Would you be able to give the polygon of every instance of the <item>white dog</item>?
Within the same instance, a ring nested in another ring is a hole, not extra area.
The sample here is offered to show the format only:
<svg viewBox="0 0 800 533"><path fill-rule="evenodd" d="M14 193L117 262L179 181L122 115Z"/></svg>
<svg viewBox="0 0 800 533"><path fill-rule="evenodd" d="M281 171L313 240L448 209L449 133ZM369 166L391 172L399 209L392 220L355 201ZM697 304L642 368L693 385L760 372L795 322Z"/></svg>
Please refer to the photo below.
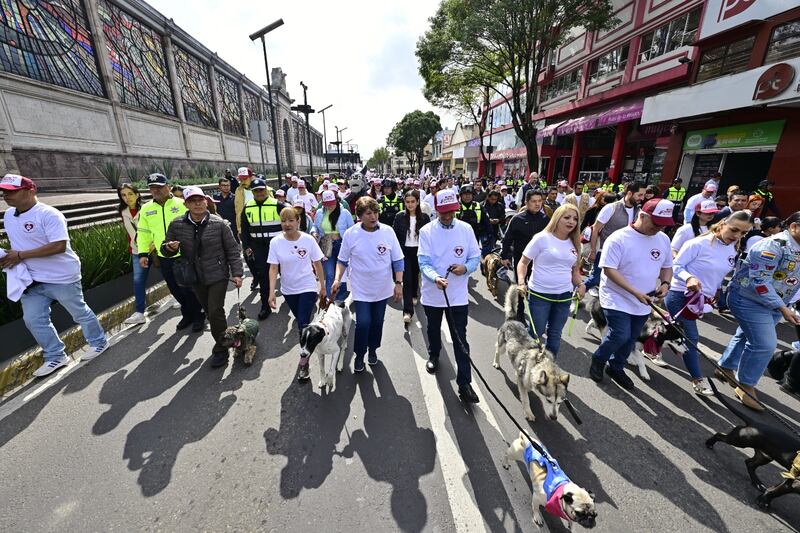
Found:
<svg viewBox="0 0 800 533"><path fill-rule="evenodd" d="M323 389L327 388L328 394L335 389L335 373L342 370L344 355L347 344L347 338L352 321L352 317L348 307L344 302L337 302L324 308L320 307L312 322L302 330L300 337L301 358L306 361L315 351L318 356L320 371L319 388ZM326 355L330 357L326 365Z"/></svg>

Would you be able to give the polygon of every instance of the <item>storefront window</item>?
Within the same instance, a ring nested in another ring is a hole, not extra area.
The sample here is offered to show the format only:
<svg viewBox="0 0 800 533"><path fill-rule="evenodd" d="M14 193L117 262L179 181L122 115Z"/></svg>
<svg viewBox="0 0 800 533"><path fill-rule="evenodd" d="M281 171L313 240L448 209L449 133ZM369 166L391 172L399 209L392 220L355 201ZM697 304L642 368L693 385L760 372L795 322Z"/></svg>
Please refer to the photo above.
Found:
<svg viewBox="0 0 800 533"><path fill-rule="evenodd" d="M643 37L641 46L640 63L646 62L683 46L691 45L695 40L700 18L700 8L669 22Z"/></svg>
<svg viewBox="0 0 800 533"><path fill-rule="evenodd" d="M555 79L541 89L541 101L547 101L568 93L573 91L577 91L580 85L582 68L579 67Z"/></svg>
<svg viewBox="0 0 800 533"><path fill-rule="evenodd" d="M771 63L800 56L800 21L795 21L776 27L773 31L768 48L766 63Z"/></svg>
<svg viewBox="0 0 800 533"><path fill-rule="evenodd" d="M697 81L703 81L724 75L746 71L756 37L752 36L745 39L731 43L705 51L701 57Z"/></svg>
<svg viewBox="0 0 800 533"><path fill-rule="evenodd" d="M604 78L610 74L624 70L627 63L629 52L629 45L626 44L618 48L610 51L604 55L594 60L590 63L589 80L592 83Z"/></svg>

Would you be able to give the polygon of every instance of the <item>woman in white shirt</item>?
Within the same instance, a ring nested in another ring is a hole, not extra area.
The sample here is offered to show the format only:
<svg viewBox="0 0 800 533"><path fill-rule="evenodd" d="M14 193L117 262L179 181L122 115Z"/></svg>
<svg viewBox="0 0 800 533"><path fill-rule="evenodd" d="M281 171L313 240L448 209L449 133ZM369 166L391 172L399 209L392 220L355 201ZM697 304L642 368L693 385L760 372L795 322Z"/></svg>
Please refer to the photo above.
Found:
<svg viewBox="0 0 800 533"><path fill-rule="evenodd" d="M141 206L141 197L139 191L129 183L120 186L118 190L119 203L118 208L129 242L129 250L132 256L133 279L135 303L135 312L123 322L129 325L136 325L145 323L146 319L144 314L146 305L146 284L149 271L149 265L145 268L141 267L138 256L137 239L137 231Z"/></svg>
<svg viewBox="0 0 800 533"><path fill-rule="evenodd" d="M685 224L676 231L671 242L671 246L673 258L675 258L680 250L684 243L691 239L708 233L708 225L714 217L720 211L713 199L709 200L705 200L696 206L695 211L690 223Z"/></svg>
<svg viewBox="0 0 800 533"><path fill-rule="evenodd" d="M684 363L691 376L694 393L701 395L713 395L712 391L705 385L700 367L698 352L695 347L700 339L697 326L690 309L685 309L689 296L695 291L701 292L707 301L714 301L725 277L734 267L736 258L736 244L752 227L751 215L744 211L737 211L712 227L708 234L691 239L682 246L674 261L674 273L665 302L669 313L683 329L689 342L683 357Z"/></svg>
<svg viewBox="0 0 800 533"><path fill-rule="evenodd" d="M556 209L544 230L533 237L524 250L517 267L518 290L523 294L527 294L534 336L540 339L546 333L546 347L555 357L559 350L562 331L568 318L573 292L577 289L578 296L583 297L585 291L579 266L580 235L579 222L580 215L577 207L571 204L565 204ZM530 262L534 264L526 287L524 279Z"/></svg>
<svg viewBox="0 0 800 533"><path fill-rule="evenodd" d="M310 235L299 230L300 219L295 209L291 207L285 207L280 214L283 233L271 240L267 262L270 266L269 272L270 294L268 304L272 309L276 308L276 286L279 273L281 281L281 292L295 319L299 333L310 322L318 296L325 297L325 280L322 264L323 254L315 239ZM301 359L299 366L298 380L306 380L309 376L309 363Z"/></svg>
<svg viewBox="0 0 800 533"><path fill-rule="evenodd" d="M388 299L393 296L396 302L401 301L404 264L403 252L393 229L378 222L379 203L369 195L358 199L355 206L356 214L360 221L345 232L339 254L334 283L331 288L331 298L335 298L340 288L342 276L349 271L349 289L353 296L356 318L354 346L354 373L364 372L364 358L368 351L368 363L373 366L378 364L377 350L381 344L384 316Z"/></svg>
<svg viewBox="0 0 800 533"><path fill-rule="evenodd" d="M410 189L405 193L403 201L406 209L399 212L394 219L393 228L402 248L404 256L403 287L403 320L406 325L411 323L419 291L420 272L418 259L419 237L419 230L430 221L430 217L421 211L421 204L418 190Z"/></svg>

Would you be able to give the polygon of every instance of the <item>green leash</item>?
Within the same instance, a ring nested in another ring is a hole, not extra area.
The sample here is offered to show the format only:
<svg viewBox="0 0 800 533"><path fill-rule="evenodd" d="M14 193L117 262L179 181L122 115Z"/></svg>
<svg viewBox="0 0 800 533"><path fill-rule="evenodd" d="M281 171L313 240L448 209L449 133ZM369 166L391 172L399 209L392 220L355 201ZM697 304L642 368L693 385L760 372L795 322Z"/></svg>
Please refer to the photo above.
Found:
<svg viewBox="0 0 800 533"><path fill-rule="evenodd" d="M572 336L573 330L577 315L580 299L575 291L570 298L564 299L551 299L537 293L527 288L523 298L526 317L530 323L531 328L537 339L539 337L534 324L530 310L528 295L532 295L540 299L553 303L563 303L573 301L576 303L568 331L568 335Z"/></svg>

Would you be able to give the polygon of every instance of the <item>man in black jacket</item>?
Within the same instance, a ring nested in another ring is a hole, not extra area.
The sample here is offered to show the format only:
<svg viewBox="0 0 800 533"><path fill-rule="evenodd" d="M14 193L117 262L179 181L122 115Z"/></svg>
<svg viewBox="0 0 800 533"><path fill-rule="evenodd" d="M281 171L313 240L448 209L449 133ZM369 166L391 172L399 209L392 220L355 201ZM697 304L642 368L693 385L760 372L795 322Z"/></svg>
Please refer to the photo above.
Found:
<svg viewBox="0 0 800 533"><path fill-rule="evenodd" d="M489 236L482 251L482 255L486 255L492 251L496 245L499 235L499 231L500 225L505 221L505 206L501 199L499 191L493 190L488 193L485 201L483 202L482 207L484 214L490 224Z"/></svg>
<svg viewBox="0 0 800 533"><path fill-rule="evenodd" d="M212 197L216 204L217 212L220 217L229 222L234 232L234 236L238 242L239 238L235 228L237 227L236 220L234 197L232 190L232 182L227 178L222 178L218 180L219 192L213 194Z"/></svg>
<svg viewBox="0 0 800 533"><path fill-rule="evenodd" d="M530 189L525 196L525 203L526 209L513 217L510 223L502 242L501 260L506 268L511 268L511 258L515 266L518 262L526 246L533 236L545 228L549 219L542 210L543 200L542 192L537 189Z"/></svg>

